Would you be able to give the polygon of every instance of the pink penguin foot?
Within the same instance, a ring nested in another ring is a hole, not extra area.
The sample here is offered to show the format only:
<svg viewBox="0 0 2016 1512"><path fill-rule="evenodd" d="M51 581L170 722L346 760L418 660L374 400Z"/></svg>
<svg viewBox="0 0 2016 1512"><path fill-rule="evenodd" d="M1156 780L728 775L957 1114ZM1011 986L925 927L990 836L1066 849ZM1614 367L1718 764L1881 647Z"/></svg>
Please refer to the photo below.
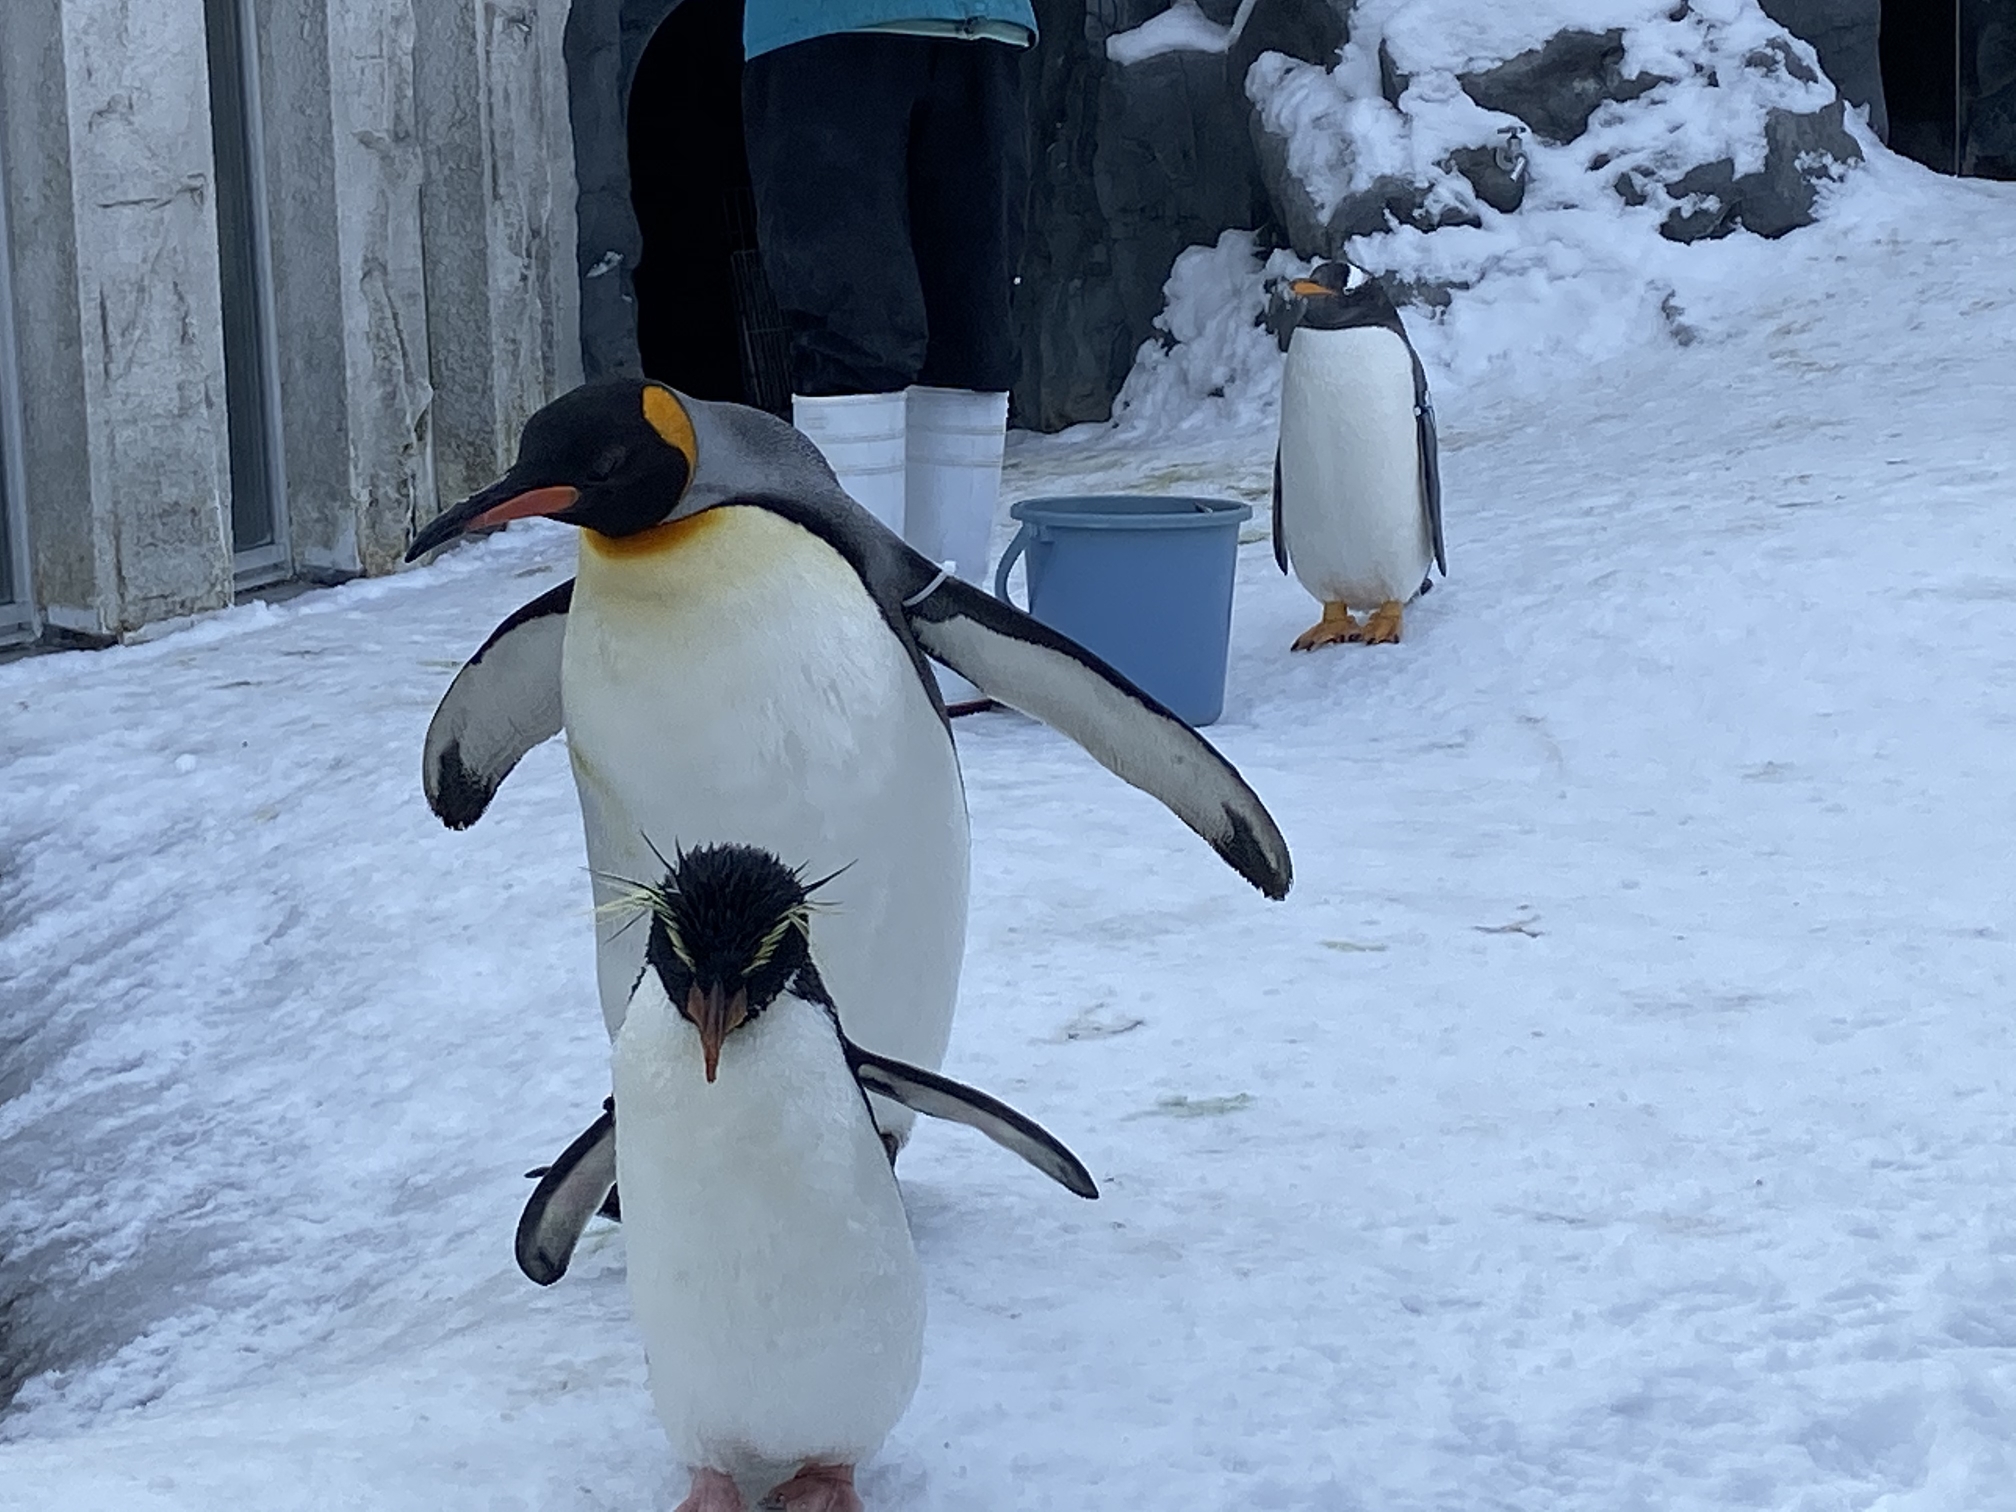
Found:
<svg viewBox="0 0 2016 1512"><path fill-rule="evenodd" d="M863 1505L853 1485L854 1467L849 1465L807 1464L790 1480L772 1489L760 1505L765 1509L773 1509L777 1512L863 1512Z"/></svg>
<svg viewBox="0 0 2016 1512"><path fill-rule="evenodd" d="M745 1505L734 1479L719 1471L702 1467L694 1473L689 1494L674 1512L745 1512Z"/></svg>

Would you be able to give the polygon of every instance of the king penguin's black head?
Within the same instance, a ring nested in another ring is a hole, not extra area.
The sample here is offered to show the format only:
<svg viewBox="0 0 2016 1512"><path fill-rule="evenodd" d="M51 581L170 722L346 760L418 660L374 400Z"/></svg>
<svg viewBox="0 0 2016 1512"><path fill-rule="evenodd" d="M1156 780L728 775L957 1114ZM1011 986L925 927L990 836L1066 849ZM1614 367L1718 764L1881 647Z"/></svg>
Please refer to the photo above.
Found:
<svg viewBox="0 0 2016 1512"><path fill-rule="evenodd" d="M468 530L535 515L551 517L615 538L633 535L665 521L674 512L697 463L694 425L678 397L664 385L623 377L586 384L558 398L534 414L524 426L515 463L502 479L433 519L415 538L405 557L409 562Z"/></svg>
<svg viewBox="0 0 2016 1512"><path fill-rule="evenodd" d="M760 1014L788 988L815 1001L826 1001L809 953L810 891L800 875L770 852L745 845L724 844L677 852L661 884L643 889L639 901L651 914L645 959L677 1011L694 1024L702 1039L708 1081L714 1081L721 1044L729 1033Z"/></svg>

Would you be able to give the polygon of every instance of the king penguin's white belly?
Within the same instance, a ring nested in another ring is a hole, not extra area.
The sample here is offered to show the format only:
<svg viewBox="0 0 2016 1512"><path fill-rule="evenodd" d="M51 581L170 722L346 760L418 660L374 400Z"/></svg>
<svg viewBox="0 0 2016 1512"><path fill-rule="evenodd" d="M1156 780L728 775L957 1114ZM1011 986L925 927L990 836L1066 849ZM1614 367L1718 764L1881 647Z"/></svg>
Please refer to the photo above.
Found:
<svg viewBox="0 0 2016 1512"><path fill-rule="evenodd" d="M872 1455L904 1412L919 1380L924 1322L924 1284L892 1171L824 1012L788 995L726 1038L715 1084L705 1082L697 1032L673 1012L654 974L648 974L616 1038L613 1060L618 1172L629 1289L649 1362L651 1391L675 1451L688 1466L723 1469L757 1497L809 1460L851 1464Z"/></svg>
<svg viewBox="0 0 2016 1512"><path fill-rule="evenodd" d="M765 847L813 880L838 872L818 893L815 959L851 1038L869 1049L934 1069L943 1062L962 959L968 887L968 823L955 751L909 658L848 563L813 534L759 508L728 505L664 528L632 547L584 536L563 653L564 717L598 903L621 896L622 880L657 881L674 849L728 841ZM598 970L605 1019L614 1034L642 965L646 929L608 913L597 918ZM910 1126L907 1111L880 1104L899 1134Z"/></svg>
<svg viewBox="0 0 2016 1512"><path fill-rule="evenodd" d="M1404 603L1416 595L1432 561L1432 538L1422 495L1412 367L1407 343L1384 328L1365 327L1334 331L1297 329L1291 339L1283 376L1280 427L1282 524L1295 577L1319 600L1369 610L1390 599Z"/></svg>

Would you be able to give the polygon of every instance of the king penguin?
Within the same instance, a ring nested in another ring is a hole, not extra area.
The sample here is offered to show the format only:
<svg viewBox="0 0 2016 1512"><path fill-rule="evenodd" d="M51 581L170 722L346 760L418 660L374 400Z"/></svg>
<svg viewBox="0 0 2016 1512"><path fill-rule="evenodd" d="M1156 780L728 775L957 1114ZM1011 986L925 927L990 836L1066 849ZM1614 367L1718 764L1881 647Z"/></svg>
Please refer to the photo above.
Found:
<svg viewBox="0 0 2016 1512"><path fill-rule="evenodd" d="M537 514L580 526L578 575L508 616L458 674L434 715L423 751L423 781L431 807L451 829L474 824L524 752L565 728L598 905L619 897L630 880L652 875L659 851L726 839L754 843L835 876L821 962L853 1039L867 1049L935 1069L947 1047L965 938L969 829L955 748L927 655L1075 740L1116 775L1159 798L1267 897L1284 897L1292 876L1288 848L1271 816L1234 768L1191 728L1082 647L930 563L848 497L811 443L779 419L743 406L696 401L650 381L618 379L586 385L558 398L527 421L515 463L501 480L429 522L408 550L411 560L470 529ZM534 1280L556 1280L614 1168L606 1115L548 1173L520 1231L520 1260ZM642 934L598 912L598 978L606 1026L617 1033L643 962ZM908 1109L876 1100L893 1155L912 1123Z"/></svg>
<svg viewBox="0 0 2016 1512"><path fill-rule="evenodd" d="M897 1186L863 1092L900 1100L917 1111L971 1124L1083 1198L1098 1194L1082 1163L1041 1127L980 1091L864 1050L847 1039L810 951L815 902L801 875L761 848L725 843L674 855L661 881L634 889L621 904L647 923L643 968L614 1041L612 1060L629 1295L647 1355L651 1394L674 1450L694 1477L680 1512L740 1512L752 1502L793 1512L861 1512L853 1468L876 1451L906 1409L919 1381L924 1329L924 1284Z"/></svg>
<svg viewBox="0 0 2016 1512"><path fill-rule="evenodd" d="M1269 317L1285 352L1273 501L1273 550L1282 573L1290 571L1323 606L1321 621L1297 637L1292 648L1301 651L1339 642L1392 643L1401 639L1403 604L1428 589L1430 561L1446 574L1435 419L1424 370L1391 299L1377 279L1352 263L1332 260L1293 282L1274 301ZM1353 608L1371 611L1363 624L1352 618Z"/></svg>

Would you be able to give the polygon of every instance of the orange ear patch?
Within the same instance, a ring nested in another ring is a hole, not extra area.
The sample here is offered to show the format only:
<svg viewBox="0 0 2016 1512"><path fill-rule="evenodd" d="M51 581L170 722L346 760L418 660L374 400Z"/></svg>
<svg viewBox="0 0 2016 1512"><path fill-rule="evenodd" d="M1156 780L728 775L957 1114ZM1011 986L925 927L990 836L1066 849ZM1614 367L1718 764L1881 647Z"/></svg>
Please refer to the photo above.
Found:
<svg viewBox="0 0 2016 1512"><path fill-rule="evenodd" d="M690 468L697 466L697 440L691 420L683 406L670 390L658 384L645 384L642 405L645 418L659 437L685 457Z"/></svg>

